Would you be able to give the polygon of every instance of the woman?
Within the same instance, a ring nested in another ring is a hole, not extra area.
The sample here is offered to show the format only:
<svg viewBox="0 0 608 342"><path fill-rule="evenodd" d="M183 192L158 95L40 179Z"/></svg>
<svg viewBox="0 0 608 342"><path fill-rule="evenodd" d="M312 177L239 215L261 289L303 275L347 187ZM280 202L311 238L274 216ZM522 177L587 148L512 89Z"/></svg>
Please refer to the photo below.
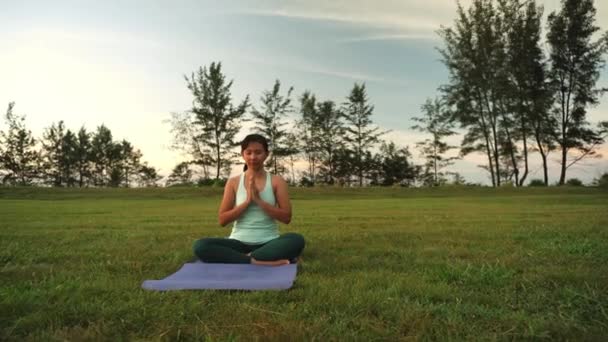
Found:
<svg viewBox="0 0 608 342"><path fill-rule="evenodd" d="M256 134L246 136L241 145L241 154L246 164L243 173L238 176L230 178L226 184L223 197L219 211L219 222L222 227L231 222L235 221L230 238L204 238L196 241L193 247L195 255L204 262L211 263L228 263L253 264L273 266L288 264L300 255L305 245L304 239L300 234L290 233L279 235L276 220L288 225L291 220L291 207L286 183L279 175L272 175L264 170L264 162L268 156L268 142L263 136Z"/></svg>

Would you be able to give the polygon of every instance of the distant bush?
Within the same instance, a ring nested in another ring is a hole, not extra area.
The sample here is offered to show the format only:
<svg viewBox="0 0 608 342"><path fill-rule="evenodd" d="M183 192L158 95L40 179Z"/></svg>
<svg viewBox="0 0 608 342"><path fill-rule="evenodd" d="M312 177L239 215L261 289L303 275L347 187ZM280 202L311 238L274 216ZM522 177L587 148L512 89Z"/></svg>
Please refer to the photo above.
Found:
<svg viewBox="0 0 608 342"><path fill-rule="evenodd" d="M227 181L227 179L221 179L223 178L218 179L202 178L197 181L196 185L200 187L208 186L217 187L224 187Z"/></svg>
<svg viewBox="0 0 608 342"><path fill-rule="evenodd" d="M532 179L528 184L528 186L533 187L541 187L545 186L545 184L543 180L539 179Z"/></svg>
<svg viewBox="0 0 608 342"><path fill-rule="evenodd" d="M583 182L580 180L576 178L571 178L566 181L566 185L571 186L583 186Z"/></svg>
<svg viewBox="0 0 608 342"><path fill-rule="evenodd" d="M194 187L194 183L188 182L186 183L176 183L168 185L167 187L171 188L180 187Z"/></svg>
<svg viewBox="0 0 608 342"><path fill-rule="evenodd" d="M209 186L213 185L213 181L215 180L208 178L201 178L197 180L197 186Z"/></svg>
<svg viewBox="0 0 608 342"><path fill-rule="evenodd" d="M593 185L597 186L601 188L608 189L608 171L601 176L593 181Z"/></svg>
<svg viewBox="0 0 608 342"><path fill-rule="evenodd" d="M311 187L315 184L310 179L306 177L302 177L300 180L300 186L307 187Z"/></svg>
<svg viewBox="0 0 608 342"><path fill-rule="evenodd" d="M224 187L227 181L227 179L215 179L212 184L213 187Z"/></svg>

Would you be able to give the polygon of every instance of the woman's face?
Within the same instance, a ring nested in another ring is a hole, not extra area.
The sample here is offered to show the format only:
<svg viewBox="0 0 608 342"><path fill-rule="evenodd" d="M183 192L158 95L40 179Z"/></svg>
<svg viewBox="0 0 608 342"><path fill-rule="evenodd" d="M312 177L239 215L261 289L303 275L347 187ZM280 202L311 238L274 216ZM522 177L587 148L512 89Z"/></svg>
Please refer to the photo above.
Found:
<svg viewBox="0 0 608 342"><path fill-rule="evenodd" d="M263 163L267 157L267 153L264 149L263 145L257 142L250 142L245 150L241 153L244 160L248 167L248 168L257 170L263 167Z"/></svg>

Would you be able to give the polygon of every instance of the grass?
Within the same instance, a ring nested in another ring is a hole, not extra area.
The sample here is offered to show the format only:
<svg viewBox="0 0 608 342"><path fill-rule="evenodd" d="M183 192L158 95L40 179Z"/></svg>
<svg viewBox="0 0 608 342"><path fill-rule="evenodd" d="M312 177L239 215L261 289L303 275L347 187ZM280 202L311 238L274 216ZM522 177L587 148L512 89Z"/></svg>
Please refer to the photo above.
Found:
<svg viewBox="0 0 608 342"><path fill-rule="evenodd" d="M216 216L222 189L70 189L0 188L0 340L223 340L496 340L526 339L603 340L608 332L608 193L588 188L518 189L453 188L441 189L292 189L294 219L291 225L281 227L283 232L296 231L306 236L307 244L294 288L284 292L204 291L151 292L140 289L142 280L163 278L191 258L191 243L202 236L227 236L228 230L217 225Z"/></svg>

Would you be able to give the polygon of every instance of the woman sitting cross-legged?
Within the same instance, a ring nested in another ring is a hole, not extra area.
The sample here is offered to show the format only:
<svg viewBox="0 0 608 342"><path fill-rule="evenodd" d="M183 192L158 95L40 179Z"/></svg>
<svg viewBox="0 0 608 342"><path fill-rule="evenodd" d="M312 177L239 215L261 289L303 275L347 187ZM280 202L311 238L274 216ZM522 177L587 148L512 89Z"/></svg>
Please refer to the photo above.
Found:
<svg viewBox="0 0 608 342"><path fill-rule="evenodd" d="M292 216L287 184L279 175L272 175L264 170L264 162L269 154L267 141L262 135L253 134L246 137L241 144L241 154L246 164L245 170L241 175L231 178L227 181L219 211L219 222L222 227L234 221L231 235L227 238L203 238L195 242L193 248L195 255L204 262L211 263L227 263L254 264L276 266L288 264L299 256L304 248L305 242L303 237L296 233L287 233L279 235L276 220L286 224L290 222Z"/></svg>

